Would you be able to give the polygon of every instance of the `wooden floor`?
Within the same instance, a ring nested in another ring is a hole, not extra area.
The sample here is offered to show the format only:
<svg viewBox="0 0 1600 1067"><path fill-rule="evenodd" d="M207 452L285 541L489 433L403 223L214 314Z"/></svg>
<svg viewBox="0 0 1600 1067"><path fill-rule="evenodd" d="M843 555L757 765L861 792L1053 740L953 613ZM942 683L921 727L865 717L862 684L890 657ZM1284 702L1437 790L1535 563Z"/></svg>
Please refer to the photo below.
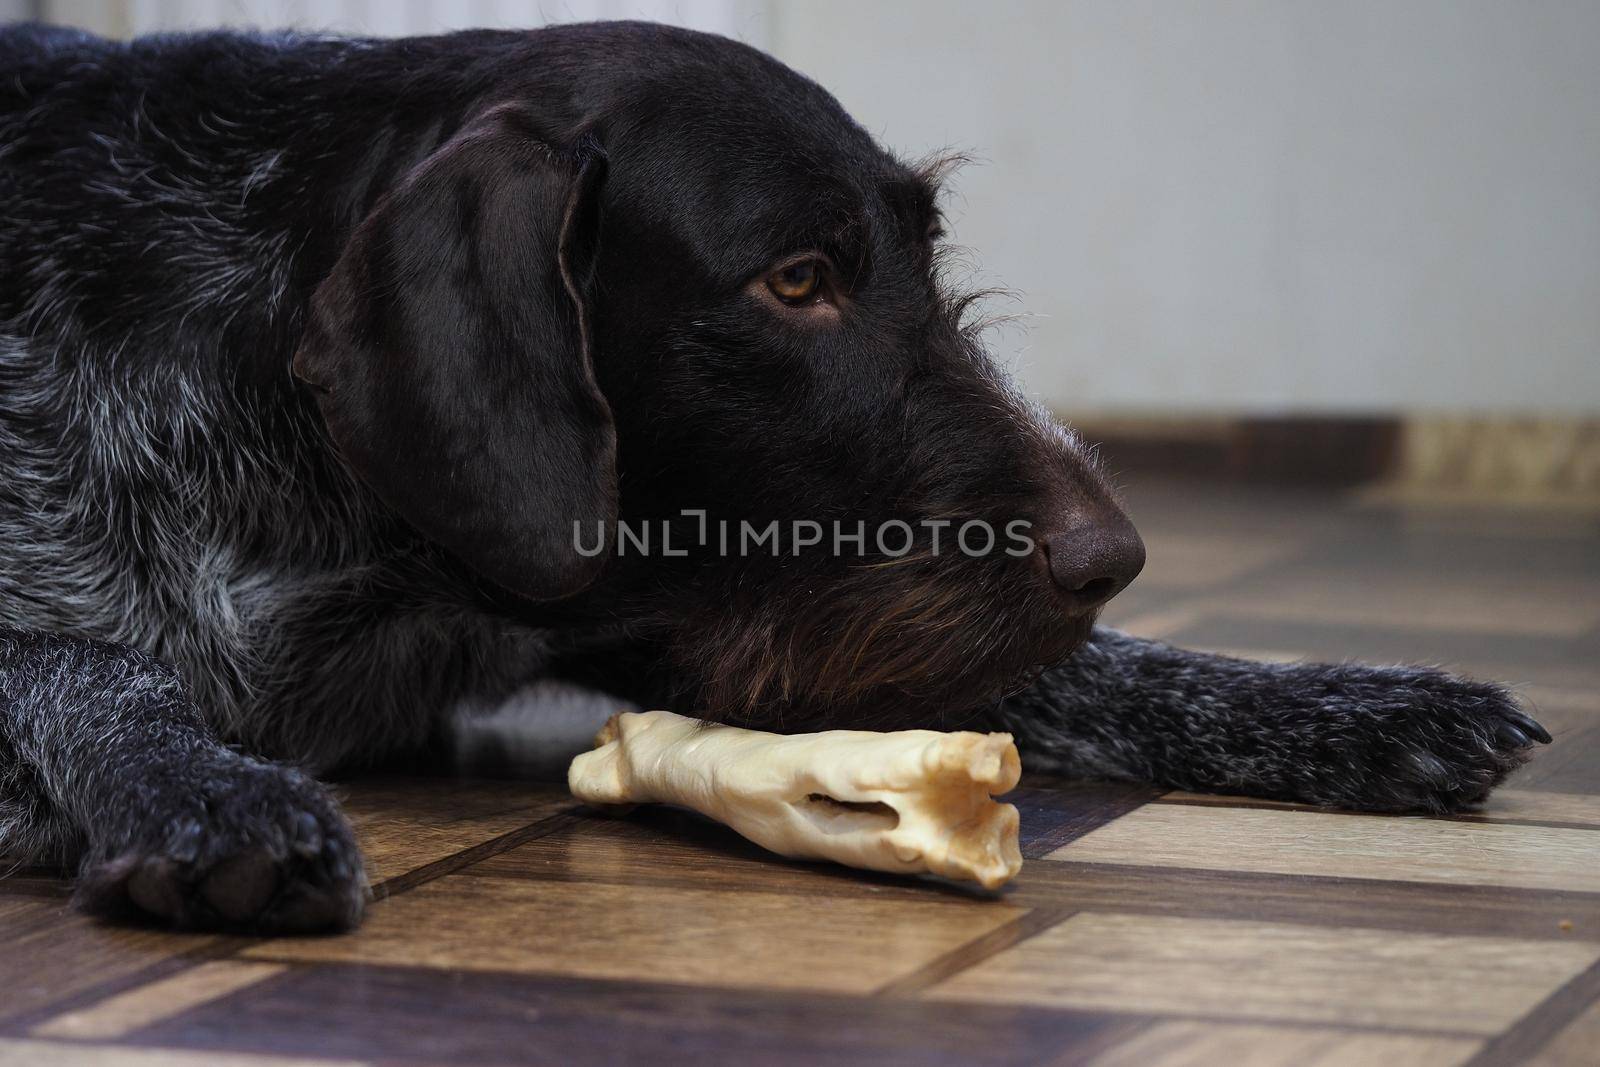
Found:
<svg viewBox="0 0 1600 1067"><path fill-rule="evenodd" d="M429 779L350 783L344 791L363 834L378 898L357 935L266 942L97 926L66 911L63 882L27 871L0 882L0 1062L150 1064L303 1062L478 1063L872 1063L1207 1065L1600 1063L1600 525L1593 516L1427 510L1191 485L1131 493L1153 562L1110 619L1141 634L1262 657L1349 657L1440 662L1515 683L1557 740L1479 815L1452 819L1366 817L1111 786L1026 779L1019 793L1027 866L1012 888L997 895L773 860L719 829L660 809L617 821L585 812L551 789L506 782Z"/></svg>

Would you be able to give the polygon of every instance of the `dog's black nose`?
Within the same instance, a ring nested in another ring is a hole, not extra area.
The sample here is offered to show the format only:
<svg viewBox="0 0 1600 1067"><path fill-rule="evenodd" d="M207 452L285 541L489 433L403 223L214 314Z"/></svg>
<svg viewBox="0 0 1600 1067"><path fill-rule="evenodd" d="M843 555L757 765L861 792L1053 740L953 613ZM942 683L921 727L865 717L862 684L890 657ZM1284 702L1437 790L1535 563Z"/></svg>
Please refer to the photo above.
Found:
<svg viewBox="0 0 1600 1067"><path fill-rule="evenodd" d="M1143 568L1146 556L1144 543L1131 522L1118 511L1108 516L1079 520L1064 531L1047 537L1042 546L1051 578L1073 612L1084 613L1100 607L1131 583Z"/></svg>

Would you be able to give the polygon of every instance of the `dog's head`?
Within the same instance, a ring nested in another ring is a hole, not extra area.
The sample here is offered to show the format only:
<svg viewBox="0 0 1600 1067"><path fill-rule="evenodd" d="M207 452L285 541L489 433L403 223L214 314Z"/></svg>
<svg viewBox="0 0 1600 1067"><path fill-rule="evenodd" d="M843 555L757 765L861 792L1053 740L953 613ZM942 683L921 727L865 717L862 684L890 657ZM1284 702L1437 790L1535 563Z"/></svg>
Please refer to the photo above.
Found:
<svg viewBox="0 0 1600 1067"><path fill-rule="evenodd" d="M295 370L316 389L333 438L362 479L414 526L494 582L529 599L575 599L632 626L672 667L686 703L723 718L798 721L923 706L955 712L992 698L1082 642L1098 609L1139 572L1144 547L1076 438L1020 397L980 347L963 298L941 284L938 173L902 164L879 148L822 89L758 52L721 39L652 27L614 26L562 30L564 92L535 80L493 101L400 182L359 227L317 295Z"/></svg>

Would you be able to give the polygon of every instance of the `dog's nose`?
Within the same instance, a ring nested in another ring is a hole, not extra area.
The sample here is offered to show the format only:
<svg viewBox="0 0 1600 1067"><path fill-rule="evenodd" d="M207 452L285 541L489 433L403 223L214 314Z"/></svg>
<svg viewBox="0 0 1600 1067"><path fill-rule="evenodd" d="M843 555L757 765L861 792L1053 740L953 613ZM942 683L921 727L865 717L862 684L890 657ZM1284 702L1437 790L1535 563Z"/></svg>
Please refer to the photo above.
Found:
<svg viewBox="0 0 1600 1067"><path fill-rule="evenodd" d="M1117 511L1109 516L1079 520L1060 533L1049 536L1042 544L1051 578L1074 613L1085 613L1103 605L1130 584L1143 568L1146 554L1142 539L1126 516Z"/></svg>

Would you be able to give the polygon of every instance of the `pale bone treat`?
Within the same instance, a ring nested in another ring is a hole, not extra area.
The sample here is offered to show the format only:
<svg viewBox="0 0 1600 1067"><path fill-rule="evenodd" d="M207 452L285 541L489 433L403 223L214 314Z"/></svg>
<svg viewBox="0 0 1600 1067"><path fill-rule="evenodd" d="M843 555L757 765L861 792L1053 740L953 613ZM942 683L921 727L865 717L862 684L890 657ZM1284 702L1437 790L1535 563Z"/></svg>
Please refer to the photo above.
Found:
<svg viewBox="0 0 1600 1067"><path fill-rule="evenodd" d="M615 715L596 739L599 747L576 758L569 768L569 788L578 799L597 804L667 803L690 808L725 824L765 848L788 857L831 860L851 866L905 874L926 873L998 887L1021 870L1017 808L991 798L1015 787L1021 774L1018 753L1010 735L916 730L885 733L841 730L799 735L780 735L706 723L664 711Z"/></svg>

